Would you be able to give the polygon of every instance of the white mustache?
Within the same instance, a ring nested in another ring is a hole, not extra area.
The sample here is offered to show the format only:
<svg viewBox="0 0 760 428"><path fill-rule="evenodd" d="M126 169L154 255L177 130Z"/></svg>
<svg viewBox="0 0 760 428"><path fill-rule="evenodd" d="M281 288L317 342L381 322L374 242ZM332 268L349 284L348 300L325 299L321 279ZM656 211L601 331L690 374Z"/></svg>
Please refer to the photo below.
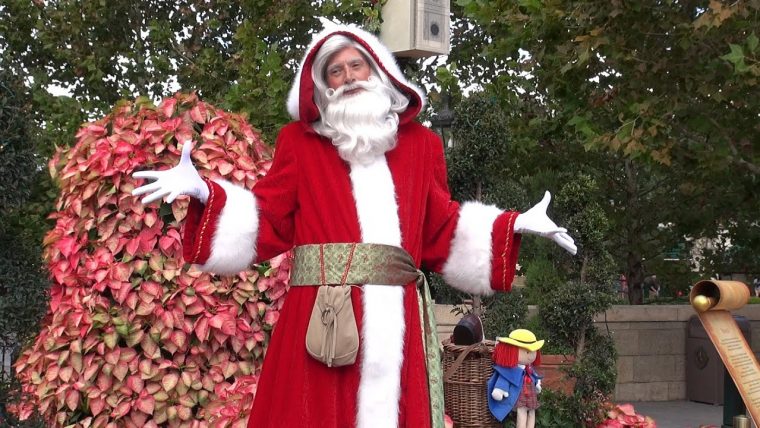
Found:
<svg viewBox="0 0 760 428"><path fill-rule="evenodd" d="M358 89L373 90L378 87L379 83L378 79L371 75L367 81L357 81L353 83L346 84L336 89L329 88L325 93L329 101L331 101L342 96L347 92L352 91Z"/></svg>

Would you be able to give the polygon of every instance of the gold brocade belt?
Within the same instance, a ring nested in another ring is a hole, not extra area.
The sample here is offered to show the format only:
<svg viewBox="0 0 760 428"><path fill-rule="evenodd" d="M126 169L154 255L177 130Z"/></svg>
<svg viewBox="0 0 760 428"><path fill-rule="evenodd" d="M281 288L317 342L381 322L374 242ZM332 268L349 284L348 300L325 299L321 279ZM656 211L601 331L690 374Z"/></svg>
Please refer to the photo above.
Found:
<svg viewBox="0 0 760 428"><path fill-rule="evenodd" d="M420 315L422 322L423 344L426 356L426 364L430 399L432 424L433 428L443 427L443 386L439 343L433 310L433 303L426 278L422 271L417 268L411 255L402 248L390 245L363 243L332 243L303 245L294 248L294 263L291 273L290 286L341 285L349 284L394 285L403 285L416 280Z"/></svg>
<svg viewBox="0 0 760 428"><path fill-rule="evenodd" d="M412 281L424 281L424 275L416 267L412 258L404 249L394 246L381 244L347 243L335 243L331 244L315 244L298 246L294 248L295 261L291 274L290 285L331 285L354 284L392 285L404 285Z"/></svg>

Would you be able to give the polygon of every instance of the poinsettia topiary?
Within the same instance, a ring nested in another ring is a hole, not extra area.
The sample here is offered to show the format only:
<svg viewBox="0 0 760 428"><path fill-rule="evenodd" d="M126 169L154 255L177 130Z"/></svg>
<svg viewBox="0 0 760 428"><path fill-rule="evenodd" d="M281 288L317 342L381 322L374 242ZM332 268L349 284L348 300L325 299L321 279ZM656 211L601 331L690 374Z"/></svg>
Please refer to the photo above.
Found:
<svg viewBox="0 0 760 428"><path fill-rule="evenodd" d="M178 94L155 106L147 99L119 103L107 117L82 127L72 148L58 151L50 163L51 174L60 182L61 194L53 217L57 223L44 240L45 254L52 280L50 308L38 338L22 354L15 366L26 397L13 408L22 419L35 407L51 425L85 427L122 426L132 427L183 426L244 426L255 391L257 377L271 328L276 323L285 293L291 260L283 255L267 265L232 277L214 277L182 264L180 229L187 212L188 198L180 198L172 204L156 203L146 206L130 193L140 184L130 176L137 169L168 169L178 163L181 143L191 140L196 143L191 157L202 175L211 178L223 178L250 188L269 167L271 155L256 133L241 115L227 113L199 100L195 94Z"/></svg>

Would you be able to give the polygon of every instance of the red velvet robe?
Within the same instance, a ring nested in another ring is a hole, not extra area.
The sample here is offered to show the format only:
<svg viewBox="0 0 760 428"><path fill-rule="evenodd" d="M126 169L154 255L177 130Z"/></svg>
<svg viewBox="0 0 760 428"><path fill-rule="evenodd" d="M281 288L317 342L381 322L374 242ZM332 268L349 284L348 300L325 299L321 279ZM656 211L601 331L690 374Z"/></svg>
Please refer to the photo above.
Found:
<svg viewBox="0 0 760 428"><path fill-rule="evenodd" d="M258 261L266 260L297 245L320 243L362 241L349 175L350 167L338 155L331 143L297 121L283 129L278 140L274 162L268 175L254 187L260 218L256 255ZM317 287L298 287L289 291L266 355L249 427L285 427L306 426L355 427L359 364L340 368L329 368L313 359L305 351L304 338ZM448 259L458 220L459 204L451 201L447 186L442 144L436 135L413 121L400 127L397 147L385 155L395 184L403 248L421 265L440 272ZM404 363L401 372L401 396L399 402L399 427L424 427L429 425L428 394L417 298L413 283L405 286L404 301L405 312ZM511 286L520 237L513 235L509 221L516 213L504 213L490 228L494 244L492 250L491 289L508 291ZM185 234L185 255L191 263L205 263L211 252L212 242L200 240L200 230L205 224L214 226L226 202L220 195L225 191L214 182L214 193L204 213L200 204L194 204L189 214ZM356 288L352 295L358 326L361 332L362 315L361 292ZM212 236L214 231L208 229L206 237ZM198 249L199 257L192 258Z"/></svg>

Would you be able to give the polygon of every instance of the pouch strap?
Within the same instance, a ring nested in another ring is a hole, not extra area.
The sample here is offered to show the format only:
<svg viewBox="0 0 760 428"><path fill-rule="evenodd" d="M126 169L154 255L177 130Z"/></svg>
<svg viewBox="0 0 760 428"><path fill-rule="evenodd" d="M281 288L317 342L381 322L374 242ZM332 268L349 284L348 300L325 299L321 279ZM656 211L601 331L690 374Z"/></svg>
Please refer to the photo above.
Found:
<svg viewBox="0 0 760 428"><path fill-rule="evenodd" d="M320 355L325 358L326 363L328 367L332 367L332 363L335 358L335 352L337 345L338 330L337 319L337 314L340 313L346 303L350 301L350 295L345 299L337 299L341 305L334 305L332 300L328 297L326 300L326 308L319 308L321 311L321 321L326 327L323 332L322 341L321 339L322 346L320 350ZM341 293L345 292L343 286L334 288L336 292L339 288Z"/></svg>

